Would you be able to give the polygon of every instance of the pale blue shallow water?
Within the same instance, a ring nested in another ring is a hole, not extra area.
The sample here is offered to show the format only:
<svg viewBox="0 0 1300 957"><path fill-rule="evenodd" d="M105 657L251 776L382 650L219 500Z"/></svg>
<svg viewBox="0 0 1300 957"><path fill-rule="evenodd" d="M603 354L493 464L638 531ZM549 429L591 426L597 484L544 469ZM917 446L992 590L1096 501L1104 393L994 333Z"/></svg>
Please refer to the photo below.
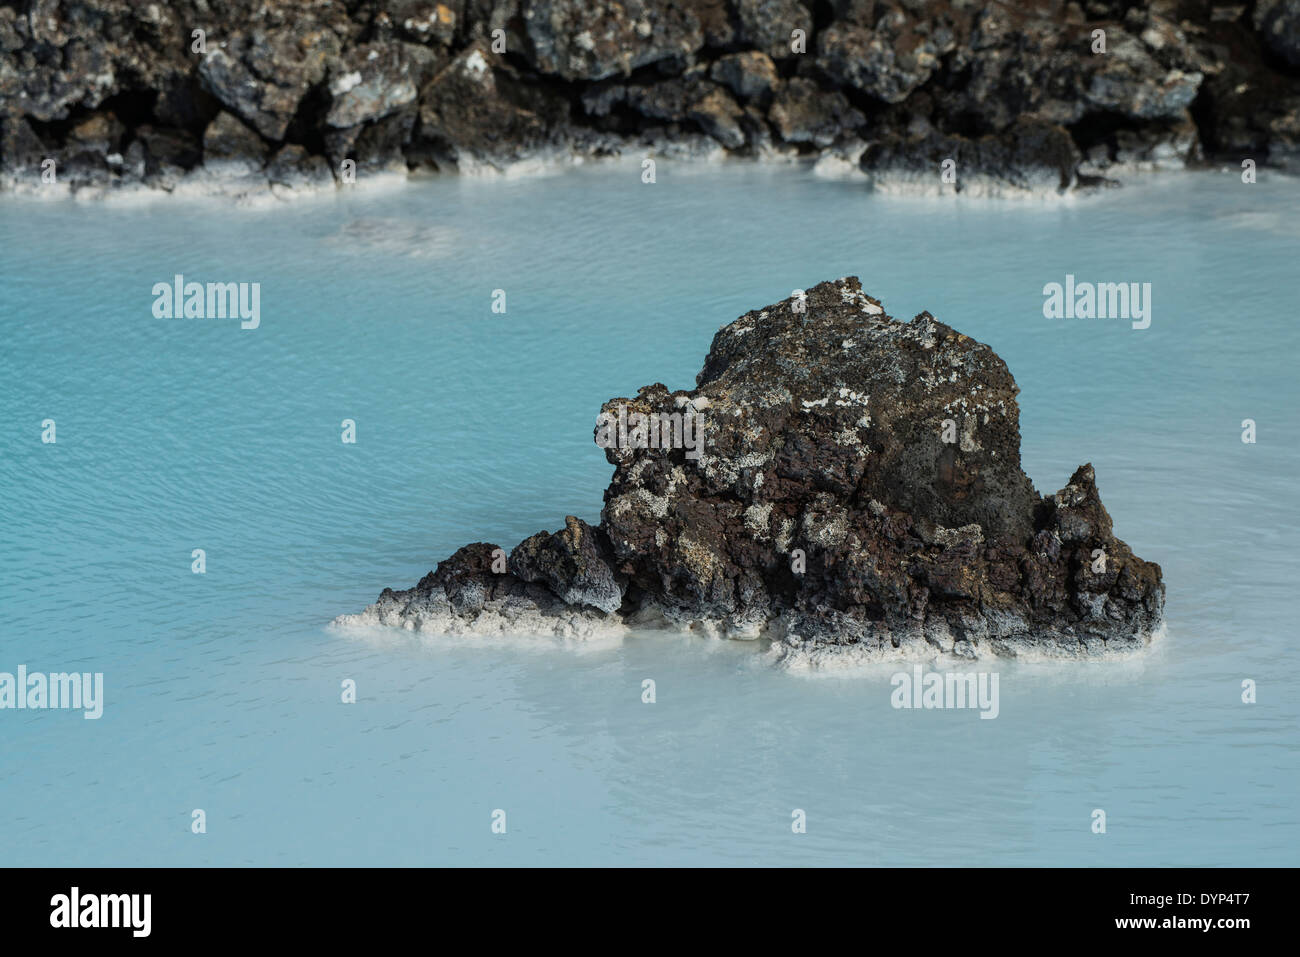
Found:
<svg viewBox="0 0 1300 957"><path fill-rule="evenodd" d="M1299 864L1296 628L1297 534L1300 183L1211 174L1161 177L1071 205L886 198L790 169L661 167L658 184L641 185L638 169L590 168L525 182L434 179L391 194L361 194L253 211L169 200L137 208L0 200L0 671L104 671L107 705L100 721L61 711L0 711L0 863L48 865L429 864ZM923 309L997 349L1020 382L1024 465L1041 492L1057 490L1080 462L1091 461L1119 535L1167 574L1169 636L1132 663L997 664L1001 715L891 709L888 673L819 679L773 670L751 645L645 633L608 646L360 639L325 627L336 614L360 610L386 585L406 587L466 541L514 542L573 513L596 522L610 468L590 438L599 403L653 381L689 387L716 329L745 311L848 273L902 319ZM1041 288L1069 272L1083 280L1152 282L1154 322L1140 332L1121 322L1043 319ZM180 272L197 280L261 282L262 324L152 318L151 286ZM1258 681L1258 704L1240 702L1242 678ZM207 550L207 574L190 573L191 549ZM1258 421L1258 444L1240 442L1242 419ZM357 420L358 444L341 444L342 419ZM344 678L358 682L358 704L339 702ZM191 809L206 810L207 834L190 833ZM57 445L40 443L43 419L57 420ZM1108 812L1107 834L1091 833L1092 809ZM793 808L807 811L807 834L790 832ZM507 290L507 315L490 312L495 288ZM645 677L657 681L657 704L640 703ZM507 811L507 834L489 829L496 808Z"/></svg>

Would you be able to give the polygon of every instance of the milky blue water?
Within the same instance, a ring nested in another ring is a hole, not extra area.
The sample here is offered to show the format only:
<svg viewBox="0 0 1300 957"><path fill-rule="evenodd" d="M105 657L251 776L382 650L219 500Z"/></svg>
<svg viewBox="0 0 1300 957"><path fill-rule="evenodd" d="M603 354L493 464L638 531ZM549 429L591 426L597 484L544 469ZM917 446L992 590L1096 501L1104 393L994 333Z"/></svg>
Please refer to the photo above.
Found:
<svg viewBox="0 0 1300 957"><path fill-rule="evenodd" d="M1300 183L1207 173L1147 180L1073 205L887 198L791 169L662 166L652 186L633 168L590 168L523 182L434 179L404 189L253 209L166 200L139 207L0 201L0 670L104 672L106 705L98 722L71 711L0 710L0 863L53 865L432 864L1297 865L1299 765L1295 621L1300 317L1296 314ZM1000 674L1000 715L892 709L890 671L825 678L774 670L756 645L647 632L605 645L361 637L328 628L333 616L362 609L387 585L406 587L466 541L513 543L574 513L596 522L611 469L590 439L600 402L652 382L688 388L719 325L818 281L849 274L903 319L923 309L997 349L1020 383L1024 465L1041 492L1057 490L1077 465L1090 460L1119 535L1166 571L1169 635L1148 654L1131 662L979 665ZM1153 323L1044 319L1042 287L1071 273L1081 281L1152 282ZM174 277L261 283L261 322L154 319L152 285ZM642 679L656 680L657 703L641 703ZM193 549L206 550L206 574L191 573ZM1241 702L1243 679L1257 682L1257 703ZM341 442L342 420L356 421L357 443ZM1093 809L1107 812L1106 834L1092 833ZM205 811L207 833L191 833L193 810ZM340 701L345 679L356 681L357 703ZM42 443L43 420L56 420L56 443ZM1246 418L1256 420L1257 443L1240 440ZM807 833L792 833L793 810L806 812ZM506 290L506 314L491 311L495 289ZM506 834L491 831L494 810L506 811Z"/></svg>

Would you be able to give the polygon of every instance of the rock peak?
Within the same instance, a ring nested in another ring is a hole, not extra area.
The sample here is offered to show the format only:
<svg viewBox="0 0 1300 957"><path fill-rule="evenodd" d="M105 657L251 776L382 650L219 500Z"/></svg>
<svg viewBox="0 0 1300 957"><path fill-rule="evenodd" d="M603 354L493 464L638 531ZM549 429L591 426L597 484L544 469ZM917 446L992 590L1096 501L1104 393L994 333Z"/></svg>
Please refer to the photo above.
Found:
<svg viewBox="0 0 1300 957"><path fill-rule="evenodd" d="M1020 467L1017 386L995 351L923 312L907 323L894 319L852 276L817 284L778 303L745 314L717 331L693 390L672 392L659 382L603 404L594 435L614 468L598 527L570 515L560 533L539 532L516 547L505 562L487 560L505 552L483 543L460 550L410 592L387 592L357 620L452 632L519 632L582 636L660 621L733 637L767 636L791 660L818 660L835 651L881 658L919 653L1084 655L1143 647L1160 625L1165 595L1159 566L1142 560L1114 535L1090 465L1080 466L1062 491L1042 499Z"/></svg>

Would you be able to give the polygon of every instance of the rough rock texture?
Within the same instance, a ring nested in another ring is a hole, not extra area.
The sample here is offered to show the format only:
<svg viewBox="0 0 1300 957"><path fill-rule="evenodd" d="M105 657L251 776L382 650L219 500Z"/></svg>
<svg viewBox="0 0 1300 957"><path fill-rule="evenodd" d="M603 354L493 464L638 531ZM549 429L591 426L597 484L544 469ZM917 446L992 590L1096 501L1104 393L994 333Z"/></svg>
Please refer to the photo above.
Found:
<svg viewBox="0 0 1300 957"><path fill-rule="evenodd" d="M346 181L343 161L353 160L358 177L417 169L501 170L576 157L617 155L729 155L825 160L824 170L862 174L886 188L952 191L1050 192L1109 184L1117 174L1201 162L1300 165L1300 2L1281 0L1234 3L1190 0L989 3L979 0L192 0L146 3L123 0L0 0L0 189L42 190L41 161L55 159L59 187L100 193L140 185L174 189L191 173L211 184L220 174L289 188ZM955 182L940 179L945 159L954 160ZM1105 31L1106 52L1092 51L1097 30ZM237 137L226 116L252 132Z"/></svg>
<svg viewBox="0 0 1300 957"><path fill-rule="evenodd" d="M561 552L563 542L553 550L542 547L542 542L553 537L543 532L517 547L506 570L499 571L504 553L496 546L482 542L464 546L425 577L412 589L400 591L385 589L376 603L360 615L339 618L341 624L375 624L443 634L502 635L551 635L568 638L590 638L619 633L623 627L618 616L583 603L583 584L561 581L555 574L562 568L577 569L576 580L589 581L581 573L597 567L594 581L613 574L608 564L597 556L565 555ZM570 516L566 528L581 527L577 539L601 540L599 531ZM609 592L598 584L591 597L608 607ZM567 602L557 591L574 600Z"/></svg>
<svg viewBox="0 0 1300 957"><path fill-rule="evenodd" d="M837 651L875 658L930 653L1082 655L1141 648L1162 621L1164 590L1159 566L1136 557L1114 534L1090 465L1081 466L1057 494L1041 498L1020 466L1017 386L1002 360L991 350L923 312L908 323L895 320L850 277L741 317L717 333L694 390L673 393L658 383L604 404L602 413L703 415L703 454L693 459L686 448L636 448L633 441L605 448L614 470L598 528L570 516L561 532L534 535L492 564L492 544L462 548L410 591L384 591L376 605L343 623L379 623L439 631L597 634L661 621L733 637L769 636L786 657L815 660Z"/></svg>

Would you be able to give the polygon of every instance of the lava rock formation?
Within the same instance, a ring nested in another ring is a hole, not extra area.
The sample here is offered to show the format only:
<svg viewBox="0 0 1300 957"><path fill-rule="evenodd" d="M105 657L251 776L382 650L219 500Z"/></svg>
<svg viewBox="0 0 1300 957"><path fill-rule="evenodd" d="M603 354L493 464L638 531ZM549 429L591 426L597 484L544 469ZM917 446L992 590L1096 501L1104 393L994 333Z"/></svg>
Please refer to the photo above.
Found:
<svg viewBox="0 0 1300 957"><path fill-rule="evenodd" d="M344 162L352 159L357 176L426 169L483 170L626 153L665 156L728 155L816 160L830 173L862 173L884 189L940 188L940 164L952 159L958 174L948 191L1053 192L1107 184L1117 174L1209 160L1293 166L1300 153L1300 0L1122 2L1118 0L991 2L984 0L248 0L30 0L0 3L0 189L41 189L45 160L55 160L59 184L93 194L132 185L174 190L187 181L215 190L221 185L288 191L345 182Z"/></svg>
<svg viewBox="0 0 1300 957"><path fill-rule="evenodd" d="M562 531L531 536L510 552L485 542L462 547L410 590L385 590L365 613L339 618L341 624L381 624L442 633L590 636L662 623L728 637L771 639L782 656L813 662L844 652L867 659L941 654L1082 656L1141 649L1161 627L1165 594L1159 565L1140 559L1114 535L1090 465L1080 466L1060 492L1041 497L1020 467L1017 385L993 349L922 313L909 322L894 320L851 276L741 317L717 332L694 390L673 392L657 383L603 405L602 416L701 416L704 450L694 459L682 448L635 447L646 442L602 443L614 470L598 527L570 515Z"/></svg>

